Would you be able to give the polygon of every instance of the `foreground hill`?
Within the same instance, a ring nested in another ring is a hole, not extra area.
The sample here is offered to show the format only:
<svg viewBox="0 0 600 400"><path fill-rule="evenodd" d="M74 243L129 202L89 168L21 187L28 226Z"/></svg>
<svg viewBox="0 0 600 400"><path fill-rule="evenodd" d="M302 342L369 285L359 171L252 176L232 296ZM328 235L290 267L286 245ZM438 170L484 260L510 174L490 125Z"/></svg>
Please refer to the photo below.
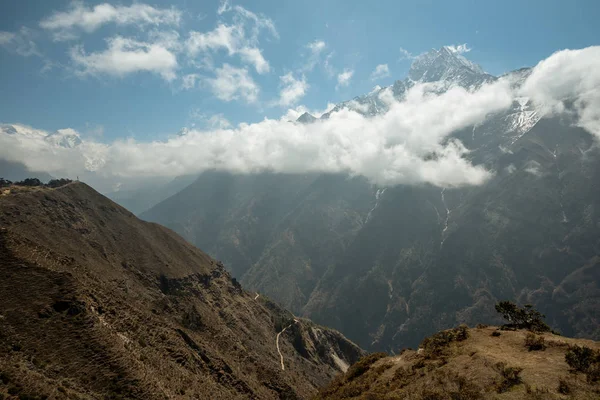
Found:
<svg viewBox="0 0 600 400"><path fill-rule="evenodd" d="M572 339L548 333L533 336L525 331L500 331L493 327L470 329L464 327L439 333L425 340L417 351L407 350L396 356L387 356L383 353L371 354L352 366L345 375L339 377L319 394L316 399L361 399L365 400L420 399L438 400L447 399L474 400L479 399L600 399L600 385L594 380L600 377L573 371L565 360L566 353L575 346L586 347L592 350L600 351L600 345L590 340ZM525 345L528 334L534 339L529 347Z"/></svg>
<svg viewBox="0 0 600 400"><path fill-rule="evenodd" d="M141 221L129 212L82 183L72 183L57 189L12 187L0 193L0 360L0 396L13 395L22 398L127 398L150 399L179 398L246 399L310 398L323 385L364 353L338 333L295 317L266 299L244 291L223 266L166 228Z"/></svg>

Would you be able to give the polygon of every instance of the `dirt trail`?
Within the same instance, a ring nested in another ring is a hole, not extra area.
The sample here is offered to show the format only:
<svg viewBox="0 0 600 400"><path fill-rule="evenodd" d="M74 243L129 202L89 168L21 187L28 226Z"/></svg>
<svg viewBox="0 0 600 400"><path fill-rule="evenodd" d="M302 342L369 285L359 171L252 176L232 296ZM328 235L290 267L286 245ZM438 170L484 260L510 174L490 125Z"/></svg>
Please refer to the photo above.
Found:
<svg viewBox="0 0 600 400"><path fill-rule="evenodd" d="M282 370L285 370L285 368L283 356L280 350L279 343L279 338L282 333L286 331L285 330L291 327L294 323L298 323L298 319L294 319L294 322L290 324L286 327L281 330L277 335L276 340L276 347L278 352L280 356L281 366Z"/></svg>

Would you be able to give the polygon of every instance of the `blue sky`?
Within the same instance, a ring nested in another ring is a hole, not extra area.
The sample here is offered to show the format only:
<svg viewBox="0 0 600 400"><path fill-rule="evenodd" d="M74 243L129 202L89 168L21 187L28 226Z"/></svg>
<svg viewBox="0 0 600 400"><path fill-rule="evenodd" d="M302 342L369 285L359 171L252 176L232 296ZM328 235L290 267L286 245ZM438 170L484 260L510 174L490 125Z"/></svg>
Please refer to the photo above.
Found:
<svg viewBox="0 0 600 400"><path fill-rule="evenodd" d="M223 3L218 1L122 2L98 10L93 8L102 2L37 1L33 0L5 1L0 4L0 122L25 124L49 131L69 127L103 142L130 137L140 140L163 139L186 126L223 126L225 119L233 124L280 117L287 109L303 105L312 110L322 110L331 102L339 102L367 92L376 84L386 85L404 77L410 65L410 57L433 48L466 43L471 50L466 56L494 75L524 66L532 66L557 50L581 48L596 44L600 31L597 22L600 6L597 1L412 1L378 1L306 0L301 2L260 0ZM233 31L233 45L215 33L219 25ZM377 65L388 65L380 68L381 78L371 79ZM142 56L128 61L128 51ZM195 47L190 40L193 31L196 36Z"/></svg>

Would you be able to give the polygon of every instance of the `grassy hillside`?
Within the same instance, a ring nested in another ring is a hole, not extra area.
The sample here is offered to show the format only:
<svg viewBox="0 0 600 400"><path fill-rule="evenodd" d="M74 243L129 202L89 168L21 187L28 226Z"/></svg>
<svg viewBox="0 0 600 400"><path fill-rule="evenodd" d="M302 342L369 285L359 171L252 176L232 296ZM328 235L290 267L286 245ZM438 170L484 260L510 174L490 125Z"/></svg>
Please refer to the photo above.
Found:
<svg viewBox="0 0 600 400"><path fill-rule="evenodd" d="M345 399L379 400L406 399L424 400L461 399L465 400L488 399L600 399L600 344L591 340L573 339L549 333L536 334L523 330L512 331L482 326L470 329L463 326L451 330L443 331L423 341L418 350L404 350L400 355L388 356L384 353L375 353L363 358L321 392L316 398L324 400ZM587 365L579 372L567 363L566 355L586 363L577 346L590 348L592 354L587 354Z"/></svg>

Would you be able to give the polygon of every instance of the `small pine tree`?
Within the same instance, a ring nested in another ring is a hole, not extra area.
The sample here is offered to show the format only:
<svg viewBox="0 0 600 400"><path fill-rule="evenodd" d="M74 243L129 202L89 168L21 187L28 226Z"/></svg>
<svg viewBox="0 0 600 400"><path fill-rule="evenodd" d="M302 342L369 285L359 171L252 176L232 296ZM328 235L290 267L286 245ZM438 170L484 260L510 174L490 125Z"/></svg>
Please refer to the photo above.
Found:
<svg viewBox="0 0 600 400"><path fill-rule="evenodd" d="M528 304L521 308L509 301L501 301L495 305L495 310L502 315L509 323L502 326L506 328L519 329L527 329L536 332L545 332L550 331L550 327L542 319L546 317L538 311L534 309L532 305Z"/></svg>

